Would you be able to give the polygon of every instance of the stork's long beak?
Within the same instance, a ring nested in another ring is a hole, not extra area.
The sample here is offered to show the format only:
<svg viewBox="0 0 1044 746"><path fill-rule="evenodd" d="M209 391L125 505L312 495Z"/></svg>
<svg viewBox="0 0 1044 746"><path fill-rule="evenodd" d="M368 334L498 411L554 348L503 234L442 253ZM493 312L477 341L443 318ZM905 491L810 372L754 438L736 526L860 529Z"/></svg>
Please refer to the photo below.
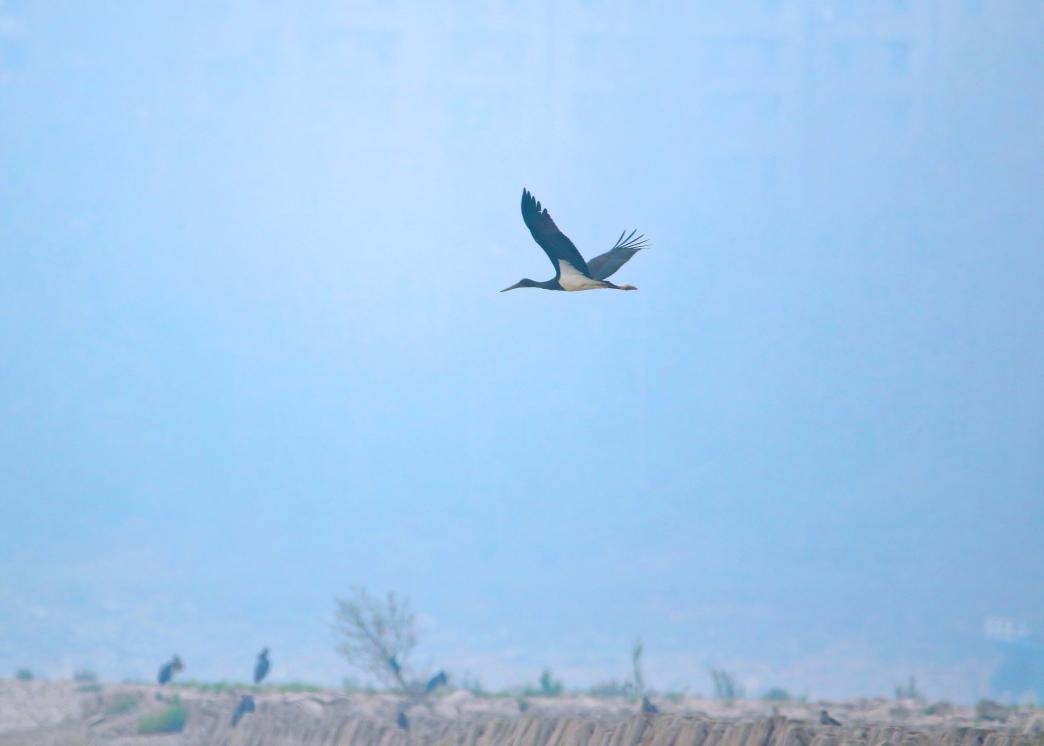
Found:
<svg viewBox="0 0 1044 746"><path fill-rule="evenodd" d="M505 288L499 292L504 292L521 287L521 282L519 282L509 287Z"/></svg>

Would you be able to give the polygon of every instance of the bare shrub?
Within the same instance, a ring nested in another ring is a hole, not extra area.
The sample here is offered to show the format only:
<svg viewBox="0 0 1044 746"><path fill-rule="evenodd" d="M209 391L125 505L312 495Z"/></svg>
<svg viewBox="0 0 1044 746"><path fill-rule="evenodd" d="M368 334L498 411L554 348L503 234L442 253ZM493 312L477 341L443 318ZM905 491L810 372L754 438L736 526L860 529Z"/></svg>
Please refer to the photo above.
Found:
<svg viewBox="0 0 1044 746"><path fill-rule="evenodd" d="M334 627L341 639L337 649L350 665L370 674L385 686L408 692L423 688L410 678L408 659L416 645L415 617L406 600L397 598L391 591L383 600L370 595L362 588L353 588L347 598L336 598L337 609Z"/></svg>
<svg viewBox="0 0 1044 746"><path fill-rule="evenodd" d="M632 664L632 685L635 699L645 696L644 678L641 661L644 649L644 645L639 637L633 645L631 654Z"/></svg>
<svg viewBox="0 0 1044 746"><path fill-rule="evenodd" d="M731 702L738 698L743 698L743 693L741 687L737 684L733 675L724 669L710 668L709 672L712 678L714 686L715 697L725 702Z"/></svg>
<svg viewBox="0 0 1044 746"><path fill-rule="evenodd" d="M924 700L923 695L918 688L915 676L911 675L906 684L900 684L895 686L895 700L910 700L919 702Z"/></svg>

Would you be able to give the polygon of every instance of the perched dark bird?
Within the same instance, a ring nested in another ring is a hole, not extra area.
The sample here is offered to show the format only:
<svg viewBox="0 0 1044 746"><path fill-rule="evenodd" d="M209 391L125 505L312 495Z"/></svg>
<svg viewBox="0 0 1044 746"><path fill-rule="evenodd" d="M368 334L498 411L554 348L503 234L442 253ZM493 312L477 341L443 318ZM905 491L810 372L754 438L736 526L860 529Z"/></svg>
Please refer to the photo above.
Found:
<svg viewBox="0 0 1044 746"><path fill-rule="evenodd" d="M159 684L164 685L170 682L179 671L183 670L184 666L179 656L175 654L172 659L163 665L159 670L157 678Z"/></svg>
<svg viewBox="0 0 1044 746"><path fill-rule="evenodd" d="M259 684L266 676L270 669L270 662L268 657L269 651L266 646L258 655L254 671L254 683Z"/></svg>
<svg viewBox="0 0 1044 746"><path fill-rule="evenodd" d="M658 714L659 710L648 698L643 696L641 706L641 712L647 714Z"/></svg>
<svg viewBox="0 0 1044 746"><path fill-rule="evenodd" d="M548 256L556 272L554 279L540 282L525 278L503 291L524 287L532 287L552 290L575 291L603 288L626 290L638 289L630 285L615 285L606 279L638 251L648 246L642 236L634 237L634 230L625 239L623 233L610 251L595 258L588 264L568 237L560 231L547 211L528 191L524 189L521 204L522 216L534 239Z"/></svg>
<svg viewBox="0 0 1044 746"><path fill-rule="evenodd" d="M393 673L397 676L401 673L401 666L397 660L395 656L390 656L387 661L389 666Z"/></svg>
<svg viewBox="0 0 1044 746"><path fill-rule="evenodd" d="M249 695L243 695L232 714L230 722L230 727L234 728L242 718L247 714L255 711L255 703L253 697Z"/></svg>
<svg viewBox="0 0 1044 746"><path fill-rule="evenodd" d="M399 728L405 730L409 730L409 721L404 711L400 711L397 716L396 722Z"/></svg>
<svg viewBox="0 0 1044 746"><path fill-rule="evenodd" d="M430 693L439 687L447 684L447 674L441 669L437 674L430 678L425 687L425 692Z"/></svg>
<svg viewBox="0 0 1044 746"><path fill-rule="evenodd" d="M824 709L820 711L819 720L822 725L835 726L839 726L842 724L830 715L827 710Z"/></svg>

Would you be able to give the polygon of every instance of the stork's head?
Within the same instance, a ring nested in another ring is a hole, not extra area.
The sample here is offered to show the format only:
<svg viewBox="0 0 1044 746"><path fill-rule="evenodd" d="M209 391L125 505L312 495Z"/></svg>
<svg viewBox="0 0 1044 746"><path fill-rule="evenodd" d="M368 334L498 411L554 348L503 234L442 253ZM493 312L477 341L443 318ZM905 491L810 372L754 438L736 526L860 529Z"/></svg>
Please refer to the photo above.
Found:
<svg viewBox="0 0 1044 746"><path fill-rule="evenodd" d="M513 289L527 287L539 287L538 283L528 278L524 278L513 285L502 290L501 292L505 292Z"/></svg>

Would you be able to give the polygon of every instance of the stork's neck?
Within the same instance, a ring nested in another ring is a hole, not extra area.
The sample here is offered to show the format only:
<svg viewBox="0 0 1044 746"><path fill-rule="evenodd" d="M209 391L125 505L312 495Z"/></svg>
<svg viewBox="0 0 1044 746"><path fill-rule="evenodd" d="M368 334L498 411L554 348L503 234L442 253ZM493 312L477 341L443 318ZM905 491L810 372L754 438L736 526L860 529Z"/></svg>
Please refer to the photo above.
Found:
<svg viewBox="0 0 1044 746"><path fill-rule="evenodd" d="M552 290L556 290L560 291L564 289L560 282L559 278L554 278L544 281L535 281L527 278L520 281L519 286Z"/></svg>

